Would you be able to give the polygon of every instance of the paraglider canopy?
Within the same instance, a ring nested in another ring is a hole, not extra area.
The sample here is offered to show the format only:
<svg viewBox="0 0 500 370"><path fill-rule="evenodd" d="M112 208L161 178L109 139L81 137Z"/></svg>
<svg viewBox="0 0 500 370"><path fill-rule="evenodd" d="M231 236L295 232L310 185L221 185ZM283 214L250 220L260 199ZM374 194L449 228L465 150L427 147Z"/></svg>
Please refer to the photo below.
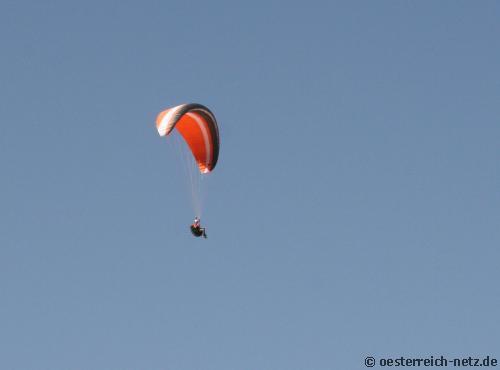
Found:
<svg viewBox="0 0 500 370"><path fill-rule="evenodd" d="M215 167L217 163L219 152L219 133L217 123L214 115L208 108L200 104L192 103L188 104L183 104L163 111L157 116L156 125L159 135L164 136L169 135L175 127L188 145L193 155L201 173L207 173L212 171Z"/></svg>

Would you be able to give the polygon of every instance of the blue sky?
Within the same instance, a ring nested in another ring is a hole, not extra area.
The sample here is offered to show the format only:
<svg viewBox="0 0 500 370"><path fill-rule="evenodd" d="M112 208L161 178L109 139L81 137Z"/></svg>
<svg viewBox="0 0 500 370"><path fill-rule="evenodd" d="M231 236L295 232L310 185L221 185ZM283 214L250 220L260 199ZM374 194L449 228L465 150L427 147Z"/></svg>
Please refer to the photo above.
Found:
<svg viewBox="0 0 500 370"><path fill-rule="evenodd" d="M363 368L364 356L499 356L500 268L500 94L499 3L494 1L342 1L322 2L126 1L122 2L2 1L0 8L0 206L0 367L7 369L348 369ZM158 111L185 102L199 102L211 108L218 118L221 136L220 162L205 183L207 195L203 218L210 238L195 240L186 228L193 218L184 176L166 141L158 137L154 123Z"/></svg>

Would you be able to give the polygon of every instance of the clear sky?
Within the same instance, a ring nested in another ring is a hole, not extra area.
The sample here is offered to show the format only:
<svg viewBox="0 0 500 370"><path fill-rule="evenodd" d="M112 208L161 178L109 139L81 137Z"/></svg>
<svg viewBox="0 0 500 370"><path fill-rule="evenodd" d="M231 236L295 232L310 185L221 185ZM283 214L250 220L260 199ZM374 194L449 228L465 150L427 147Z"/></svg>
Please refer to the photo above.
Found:
<svg viewBox="0 0 500 370"><path fill-rule="evenodd" d="M246 1L0 1L0 368L5 369L291 370L362 369L365 356L495 356L500 359L500 47L500 3L496 1ZM159 111L184 102L199 102L211 108L218 118L221 136L220 161L205 183L208 195L203 220L208 229L208 240L193 239L187 228L193 217L183 176L165 140L157 135L154 119Z"/></svg>

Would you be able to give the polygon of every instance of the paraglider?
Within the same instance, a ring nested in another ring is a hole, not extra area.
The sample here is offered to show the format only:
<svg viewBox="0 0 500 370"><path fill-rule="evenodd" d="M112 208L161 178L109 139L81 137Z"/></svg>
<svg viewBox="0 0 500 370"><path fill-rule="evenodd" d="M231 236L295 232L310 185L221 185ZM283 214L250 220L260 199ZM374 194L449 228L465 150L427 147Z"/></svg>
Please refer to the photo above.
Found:
<svg viewBox="0 0 500 370"><path fill-rule="evenodd" d="M202 236L205 238L207 238L206 232L205 228L201 227L201 222L199 218L197 217L195 217L193 224L192 223L190 227L192 234L196 237L198 237Z"/></svg>
<svg viewBox="0 0 500 370"><path fill-rule="evenodd" d="M160 136L169 136L174 130L179 133L183 140L182 146L182 150L186 150L186 143L190 153L185 154L191 188L191 196L196 217L190 228L194 236L198 237L202 236L207 238L205 228L201 227L200 221L201 211L201 179L208 174L213 171L217 163L219 155L219 130L214 114L204 105L193 103L177 105L159 113L156 120L156 126Z"/></svg>

